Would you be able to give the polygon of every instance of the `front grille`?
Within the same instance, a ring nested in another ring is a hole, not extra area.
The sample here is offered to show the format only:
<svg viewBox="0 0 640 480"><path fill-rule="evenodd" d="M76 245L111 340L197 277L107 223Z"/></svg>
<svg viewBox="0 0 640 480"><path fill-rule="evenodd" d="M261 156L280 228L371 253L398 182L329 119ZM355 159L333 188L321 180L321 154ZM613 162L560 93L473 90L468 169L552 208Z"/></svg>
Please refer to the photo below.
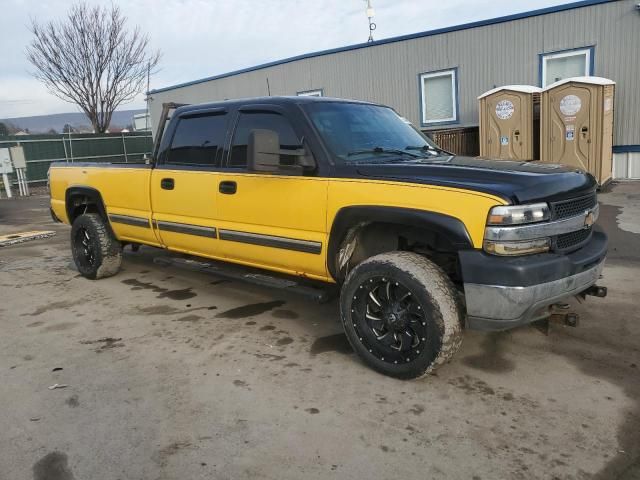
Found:
<svg viewBox="0 0 640 480"><path fill-rule="evenodd" d="M555 239L555 250L560 252L565 251L572 249L577 249L589 239L592 232L592 228L586 228L579 230L559 235Z"/></svg>
<svg viewBox="0 0 640 480"><path fill-rule="evenodd" d="M550 203L551 212L553 221L571 217L582 214L596 206L597 200L595 193L589 195L572 199L555 202Z"/></svg>

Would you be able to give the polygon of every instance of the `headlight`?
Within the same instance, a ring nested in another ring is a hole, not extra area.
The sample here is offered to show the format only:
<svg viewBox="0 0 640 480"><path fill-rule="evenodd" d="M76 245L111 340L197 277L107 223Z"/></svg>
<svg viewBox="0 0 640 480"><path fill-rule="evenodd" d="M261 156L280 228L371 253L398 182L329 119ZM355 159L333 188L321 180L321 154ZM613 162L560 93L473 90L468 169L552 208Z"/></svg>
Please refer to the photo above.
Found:
<svg viewBox="0 0 640 480"><path fill-rule="evenodd" d="M546 221L550 219L550 211L547 203L538 203L534 204L506 206L496 206L491 209L488 216L483 248L489 254L510 256L540 253L549 251L551 244L550 238L543 236L536 238L501 240L500 232L507 230L512 232L522 230L530 230L532 224Z"/></svg>
<svg viewBox="0 0 640 480"><path fill-rule="evenodd" d="M503 255L507 256L512 255L523 255L547 252L550 248L550 238L541 238L539 239L521 241L497 241L485 240L483 247L486 252L495 255Z"/></svg>
<svg viewBox="0 0 640 480"><path fill-rule="evenodd" d="M490 210L487 222L488 225L517 225L538 222L548 220L550 217L549 206L545 203L535 203L537 204L506 206L498 206L494 207Z"/></svg>

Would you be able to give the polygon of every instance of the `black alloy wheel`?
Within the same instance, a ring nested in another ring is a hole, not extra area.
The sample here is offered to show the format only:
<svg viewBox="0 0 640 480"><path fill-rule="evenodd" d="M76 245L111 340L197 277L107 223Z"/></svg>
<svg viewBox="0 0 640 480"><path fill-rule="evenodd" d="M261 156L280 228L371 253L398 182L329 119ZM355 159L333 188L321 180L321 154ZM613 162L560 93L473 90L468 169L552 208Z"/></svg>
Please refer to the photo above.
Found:
<svg viewBox="0 0 640 480"><path fill-rule="evenodd" d="M426 318L428 314L412 292L404 284L387 277L373 277L364 282L356 291L352 303L352 319L356 331L362 344L374 355L382 361L395 364L409 362L420 354L420 349L428 337Z"/></svg>

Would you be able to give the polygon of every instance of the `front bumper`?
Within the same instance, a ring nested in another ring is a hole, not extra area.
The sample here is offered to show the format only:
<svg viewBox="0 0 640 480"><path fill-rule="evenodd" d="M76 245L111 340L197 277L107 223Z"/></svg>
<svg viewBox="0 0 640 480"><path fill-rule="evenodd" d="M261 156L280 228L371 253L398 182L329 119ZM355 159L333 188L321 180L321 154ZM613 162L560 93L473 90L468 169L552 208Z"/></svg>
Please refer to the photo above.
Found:
<svg viewBox="0 0 640 480"><path fill-rule="evenodd" d="M602 271L607 250L607 237L601 230L596 228L590 241L577 251L564 255L550 253L510 258L492 256L479 251L460 252L460 256L464 285L467 315L467 327L471 329L484 330L505 330L548 317L552 305L582 292L597 282Z"/></svg>

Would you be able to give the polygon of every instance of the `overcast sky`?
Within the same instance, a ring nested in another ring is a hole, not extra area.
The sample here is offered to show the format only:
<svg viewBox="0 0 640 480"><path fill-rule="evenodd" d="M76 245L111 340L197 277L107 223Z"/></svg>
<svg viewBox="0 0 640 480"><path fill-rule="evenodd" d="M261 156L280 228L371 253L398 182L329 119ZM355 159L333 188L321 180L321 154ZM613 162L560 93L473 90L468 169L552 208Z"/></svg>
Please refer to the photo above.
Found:
<svg viewBox="0 0 640 480"><path fill-rule="evenodd" d="M150 35L151 45L163 52L159 71L151 78L151 88L158 88L300 54L367 41L368 32L364 0L113 0L120 6L130 25L137 25ZM63 102L50 94L29 73L30 67L23 52L31 37L28 27L32 17L42 22L63 16L69 5L69 0L2 0L2 24L0 28L0 118L78 111L74 105ZM559 0L372 0L376 13L375 39L380 39L525 11L568 2ZM145 107L142 94L133 103L119 107L124 109ZM89 3L109 4L105 1L89 0Z"/></svg>

